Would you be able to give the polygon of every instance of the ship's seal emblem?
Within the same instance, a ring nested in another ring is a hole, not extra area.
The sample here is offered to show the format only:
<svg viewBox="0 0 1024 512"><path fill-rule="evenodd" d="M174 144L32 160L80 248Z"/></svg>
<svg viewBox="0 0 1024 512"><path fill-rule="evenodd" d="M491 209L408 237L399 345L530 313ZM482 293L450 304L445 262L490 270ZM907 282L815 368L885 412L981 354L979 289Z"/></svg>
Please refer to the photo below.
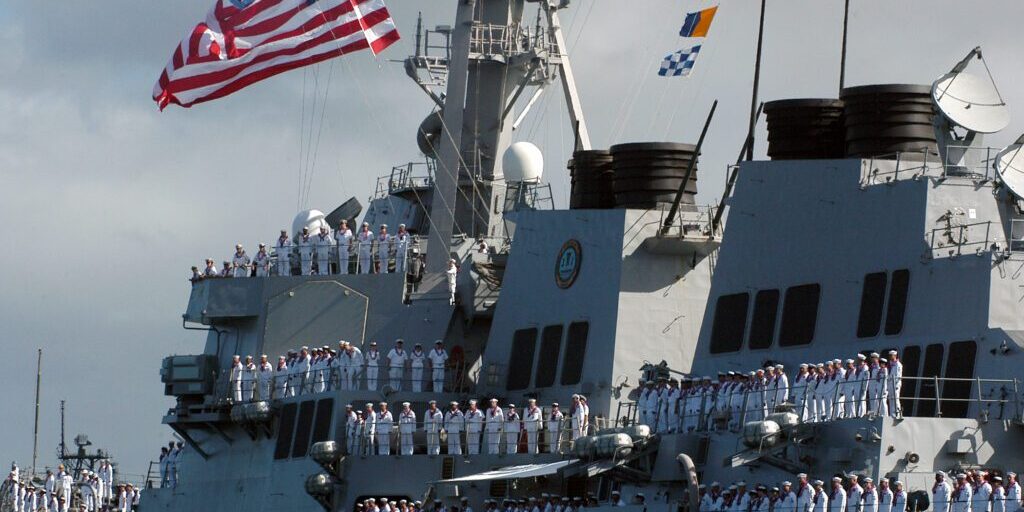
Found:
<svg viewBox="0 0 1024 512"><path fill-rule="evenodd" d="M579 273L582 257L582 249L580 243L576 240L570 238L561 248L558 254L555 267L555 277L556 283L559 288L566 289L570 288L574 283Z"/></svg>

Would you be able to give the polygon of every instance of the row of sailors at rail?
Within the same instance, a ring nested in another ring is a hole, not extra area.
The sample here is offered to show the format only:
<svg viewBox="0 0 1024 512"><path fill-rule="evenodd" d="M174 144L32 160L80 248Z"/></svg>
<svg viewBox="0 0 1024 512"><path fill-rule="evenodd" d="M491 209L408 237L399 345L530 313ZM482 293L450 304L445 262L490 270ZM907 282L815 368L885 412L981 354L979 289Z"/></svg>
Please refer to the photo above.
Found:
<svg viewBox="0 0 1024 512"><path fill-rule="evenodd" d="M113 485L113 469L108 460L100 461L97 471L82 470L77 481L60 464L56 473L48 469L41 488L37 488L31 480L24 482L20 480L16 466L2 486L5 491L2 502L6 510L14 512L65 512L71 509L72 502L76 501L75 489L77 489L78 510L92 512L102 510L126 512L138 507L140 490L130 484Z"/></svg>
<svg viewBox="0 0 1024 512"><path fill-rule="evenodd" d="M302 347L299 351L289 351L288 356L279 356L276 367L270 364L266 355L262 355L258 364L254 362L252 356L246 356L244 363L238 355L233 356L229 379L235 403L336 390L354 390L360 388L360 377L365 376L366 389L377 390L379 385L385 382L395 391L402 391L406 381L405 370L409 369L409 383L412 392L423 392L427 382L432 383L433 392L443 392L445 377L445 366L449 357L442 340L437 340L431 350L425 352L418 342L412 351L405 350L403 340L399 339L385 357L380 353L375 342L371 342L365 354L356 346L344 341L339 342L339 349ZM383 368L386 380L380 375Z"/></svg>
<svg viewBox="0 0 1024 512"><path fill-rule="evenodd" d="M802 364L791 381L781 364L745 373L739 372L718 373L718 383L713 383L710 377L683 379L681 387L675 379L661 379L658 383L648 380L638 399L640 422L659 432L686 432L714 426L714 413L728 414L730 428L737 428L742 417L751 422L762 419L779 405L791 402L804 421L815 422L873 415L899 417L901 413L899 402L903 367L896 350L888 352L889 360L883 360L877 352L866 356L859 354L857 360L847 358L845 365L838 359L816 365Z"/></svg>
<svg viewBox="0 0 1024 512"><path fill-rule="evenodd" d="M841 477L833 477L829 489L821 479L809 482L806 473L797 475L795 488L788 480L781 483L781 488L758 485L748 491L746 483L740 481L723 490L717 482L711 484L710 490L706 490L704 485L699 486L699 512L907 512L908 496L902 482L883 479L876 485L870 477L860 478L856 475L849 475L847 486ZM947 482L945 473L938 472L930 493L933 512L1014 512L1021 509L1021 488L1014 473L1008 473L1005 487L1001 477L975 472L971 475L958 474L955 486Z"/></svg>
<svg viewBox="0 0 1024 512"><path fill-rule="evenodd" d="M386 402L381 402L376 410L373 403L367 403L362 411L354 411L351 405L346 405L346 447L350 454L373 455L392 455L392 435L397 427L398 453L402 455L413 455L415 451L414 435L418 430L426 433L426 454L440 455L442 433L446 435L447 455L462 455L464 446L468 455L481 454L481 442L487 454L519 454L521 441L525 436L527 454L538 454L541 448L541 432L545 450L551 453L560 452L568 443L588 434L590 412L586 397L573 394L573 403L567 415L560 411L558 403L553 403L546 419L535 399L530 399L521 416L513 403L502 409L496 399L491 399L489 409L479 409L477 400L470 400L466 411L461 410L458 402L451 402L447 411L442 411L434 400L430 402L420 422L408 402L403 403L396 419Z"/></svg>
<svg viewBox="0 0 1024 512"><path fill-rule="evenodd" d="M590 492L585 500L582 496L564 497L542 493L539 498L534 497L515 499L507 498L502 500L500 506L498 500L488 498L482 502L481 510L488 512L579 512L585 508L592 508L602 506L596 496ZM467 497L461 497L458 505L446 506L442 500L436 498L431 507L429 501L425 507L422 501L410 501L403 499L396 501L385 498L376 499L370 498L356 504L355 512L474 512ZM628 506L617 489L610 492L610 498L606 505L614 507L623 507ZM644 492L634 495L631 504L641 506L645 504Z"/></svg>

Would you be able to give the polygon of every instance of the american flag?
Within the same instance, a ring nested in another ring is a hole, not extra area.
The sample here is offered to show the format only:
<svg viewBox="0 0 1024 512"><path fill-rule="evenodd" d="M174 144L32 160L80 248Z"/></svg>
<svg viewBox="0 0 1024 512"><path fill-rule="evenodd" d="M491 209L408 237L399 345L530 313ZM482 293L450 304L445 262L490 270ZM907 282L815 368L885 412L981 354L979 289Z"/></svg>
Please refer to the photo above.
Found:
<svg viewBox="0 0 1024 512"><path fill-rule="evenodd" d="M153 98L161 109L172 103L185 107L223 97L251 84L283 72L367 48L377 54L398 40L400 36L383 0L218 0L204 21L195 26L177 47L154 87Z"/></svg>

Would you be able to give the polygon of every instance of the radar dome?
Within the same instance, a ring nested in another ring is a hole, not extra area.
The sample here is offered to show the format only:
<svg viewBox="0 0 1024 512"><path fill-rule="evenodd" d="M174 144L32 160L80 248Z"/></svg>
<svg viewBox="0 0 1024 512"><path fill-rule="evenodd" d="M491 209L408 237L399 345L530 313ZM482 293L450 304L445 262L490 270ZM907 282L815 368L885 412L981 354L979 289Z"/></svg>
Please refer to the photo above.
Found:
<svg viewBox="0 0 1024 512"><path fill-rule="evenodd" d="M321 226L329 228L324 213L318 210L312 209L302 211L297 214L293 221L292 230L292 237L296 237L300 236L303 228L308 228L310 234L318 233Z"/></svg>
<svg viewBox="0 0 1024 512"><path fill-rule="evenodd" d="M518 182L535 184L541 181L544 165L542 153L538 147L529 142L518 142L511 145L505 152L503 158L503 171L506 182Z"/></svg>

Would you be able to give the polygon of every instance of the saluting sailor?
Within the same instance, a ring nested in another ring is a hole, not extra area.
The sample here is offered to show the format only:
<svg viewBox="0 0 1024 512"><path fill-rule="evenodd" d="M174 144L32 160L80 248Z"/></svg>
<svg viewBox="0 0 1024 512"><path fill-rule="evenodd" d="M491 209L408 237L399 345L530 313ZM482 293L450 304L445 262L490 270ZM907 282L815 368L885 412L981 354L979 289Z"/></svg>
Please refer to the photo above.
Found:
<svg viewBox="0 0 1024 512"><path fill-rule="evenodd" d="M286 230L281 230L280 235L275 245L278 271L278 275L285 276L291 275L290 256L292 248L292 243L289 238Z"/></svg>

